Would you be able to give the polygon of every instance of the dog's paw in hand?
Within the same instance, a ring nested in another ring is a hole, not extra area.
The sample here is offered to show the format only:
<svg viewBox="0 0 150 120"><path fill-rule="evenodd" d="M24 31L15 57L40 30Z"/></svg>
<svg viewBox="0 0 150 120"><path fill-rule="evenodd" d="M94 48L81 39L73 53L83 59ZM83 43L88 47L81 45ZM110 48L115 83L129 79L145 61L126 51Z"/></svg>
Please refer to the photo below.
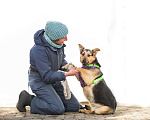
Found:
<svg viewBox="0 0 150 120"><path fill-rule="evenodd" d="M68 64L62 67L61 68L62 71L67 71L69 65Z"/></svg>
<svg viewBox="0 0 150 120"><path fill-rule="evenodd" d="M64 71L68 71L69 67L68 69L69 65L73 65L71 66L75 67L74 64L70 63L62 67L61 68L60 70Z"/></svg>

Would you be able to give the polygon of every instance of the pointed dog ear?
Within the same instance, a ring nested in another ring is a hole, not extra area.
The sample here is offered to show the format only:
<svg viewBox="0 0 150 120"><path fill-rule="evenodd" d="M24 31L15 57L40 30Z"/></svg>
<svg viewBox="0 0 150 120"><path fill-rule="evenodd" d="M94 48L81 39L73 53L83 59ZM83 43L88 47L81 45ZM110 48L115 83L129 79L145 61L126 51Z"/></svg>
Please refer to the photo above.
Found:
<svg viewBox="0 0 150 120"><path fill-rule="evenodd" d="M80 53L82 53L82 52L85 48L80 44L77 45L79 45Z"/></svg>
<svg viewBox="0 0 150 120"><path fill-rule="evenodd" d="M94 56L101 50L98 48L96 48L92 50Z"/></svg>

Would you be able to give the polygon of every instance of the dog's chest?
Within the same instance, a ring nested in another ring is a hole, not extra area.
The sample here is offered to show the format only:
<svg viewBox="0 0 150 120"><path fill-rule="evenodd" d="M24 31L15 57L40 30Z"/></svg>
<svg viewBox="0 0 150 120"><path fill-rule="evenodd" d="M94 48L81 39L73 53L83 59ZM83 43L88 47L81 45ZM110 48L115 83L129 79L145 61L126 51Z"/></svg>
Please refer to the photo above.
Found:
<svg viewBox="0 0 150 120"><path fill-rule="evenodd" d="M93 102L94 102L93 88L94 84L91 84L91 85L84 87L83 90L84 94L88 101Z"/></svg>

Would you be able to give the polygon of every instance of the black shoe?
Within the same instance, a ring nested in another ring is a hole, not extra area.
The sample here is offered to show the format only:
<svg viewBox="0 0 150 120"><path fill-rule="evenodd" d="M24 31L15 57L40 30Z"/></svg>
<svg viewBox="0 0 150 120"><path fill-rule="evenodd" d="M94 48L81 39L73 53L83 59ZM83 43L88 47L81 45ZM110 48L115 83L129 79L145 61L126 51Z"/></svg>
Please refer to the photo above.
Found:
<svg viewBox="0 0 150 120"><path fill-rule="evenodd" d="M20 93L18 102L16 106L16 108L21 112L26 112L26 108L24 107L29 106L30 106L32 100L34 96L29 94L27 91L24 90Z"/></svg>

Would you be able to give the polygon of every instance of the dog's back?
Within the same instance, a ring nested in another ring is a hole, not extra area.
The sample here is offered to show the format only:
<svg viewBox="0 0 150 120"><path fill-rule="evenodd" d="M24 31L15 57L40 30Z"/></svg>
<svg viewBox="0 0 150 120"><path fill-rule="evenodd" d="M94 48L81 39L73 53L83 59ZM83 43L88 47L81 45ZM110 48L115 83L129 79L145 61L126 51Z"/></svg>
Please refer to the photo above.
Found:
<svg viewBox="0 0 150 120"><path fill-rule="evenodd" d="M117 104L116 100L114 96L109 88L106 84L104 80L101 80L100 82L95 85L94 84L93 91L93 92L95 103L101 104L107 106L108 106L114 111L115 111Z"/></svg>

